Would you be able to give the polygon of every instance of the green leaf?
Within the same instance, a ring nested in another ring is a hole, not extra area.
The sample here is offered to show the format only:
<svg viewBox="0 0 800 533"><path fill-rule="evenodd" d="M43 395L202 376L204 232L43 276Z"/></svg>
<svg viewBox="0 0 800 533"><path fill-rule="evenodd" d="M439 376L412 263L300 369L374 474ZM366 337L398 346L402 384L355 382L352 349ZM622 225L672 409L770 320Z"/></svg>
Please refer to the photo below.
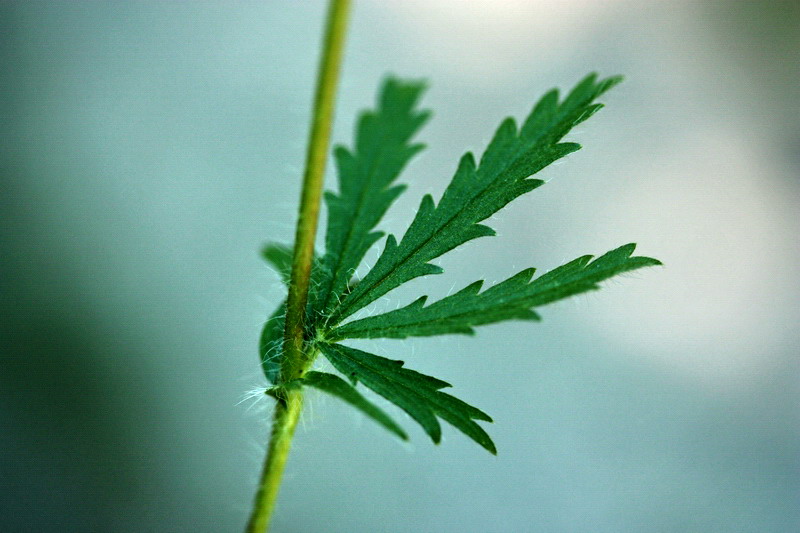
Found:
<svg viewBox="0 0 800 533"><path fill-rule="evenodd" d="M400 338L448 334L474 334L473 326L515 319L522 320L539 320L540 316L531 309L584 292L599 289L599 283L619 274L647 266L659 265L660 261L645 257L631 257L636 244L628 244L605 254L591 262L592 256L584 256L551 271L531 281L535 269L527 269L483 292L479 292L483 282L478 280L458 292L425 307L426 295L405 307L386 313L351 322L337 328L326 335L327 340L336 341L349 338Z"/></svg>
<svg viewBox="0 0 800 533"><path fill-rule="evenodd" d="M286 306L285 300L268 319L263 327L259 342L259 351L262 369L267 379L270 383L277 383L280 371L283 351L283 347Z"/></svg>
<svg viewBox="0 0 800 533"><path fill-rule="evenodd" d="M441 428L437 417L445 420L493 454L496 454L496 448L490 437L474 420L492 422L491 418L480 410L439 390L450 386L448 383L403 367L403 362L388 359L339 344L319 344L318 347L335 368L354 383L358 381L401 408L420 424L433 441L438 444L441 439Z"/></svg>
<svg viewBox="0 0 800 533"><path fill-rule="evenodd" d="M592 74L579 83L561 103L555 90L542 97L520 129L510 117L501 124L478 164L471 153L464 155L451 182L437 205L429 194L424 197L414 220L400 242L392 235L388 236L383 252L372 269L330 312L326 325L332 326L404 283L419 276L442 273L442 269L428 262L477 237L494 235L494 230L480 223L517 197L542 185L543 181L528 178L551 163L580 148L577 144L559 142L573 126L584 121L601 107L593 101L619 82L621 78L610 78L598 82L596 75Z"/></svg>
<svg viewBox="0 0 800 533"><path fill-rule="evenodd" d="M314 371L309 371L301 380L295 380L303 385L316 388L341 399L355 407L382 426L402 439L407 440L408 436L386 413L363 396L352 386L337 375ZM290 386L293 382L286 384Z"/></svg>
<svg viewBox="0 0 800 533"><path fill-rule="evenodd" d="M286 311L286 302L284 301L269 317L263 327L259 341L259 352L262 369L268 381L273 384L277 382L281 367L282 347L284 335L284 318ZM286 286L290 283L293 254L293 247L284 244L271 242L263 246L261 253L262 257L271 264Z"/></svg>
<svg viewBox="0 0 800 533"><path fill-rule="evenodd" d="M262 249L262 257L273 266L275 270L287 286L290 282L293 257L293 247L284 244L274 243L267 243Z"/></svg>
<svg viewBox="0 0 800 533"><path fill-rule="evenodd" d="M335 151L339 180L339 193L326 192L325 198L328 209L328 222L326 238L326 253L322 261L323 271L317 296L316 310L323 312L338 302L367 251L384 234L373 230L392 203L404 189L404 185L391 186L409 160L424 147L420 144L411 144L410 140L429 117L431 113L414 108L424 89L423 83L405 82L390 77L383 84L376 110L362 113L358 123L353 150L338 146Z"/></svg>

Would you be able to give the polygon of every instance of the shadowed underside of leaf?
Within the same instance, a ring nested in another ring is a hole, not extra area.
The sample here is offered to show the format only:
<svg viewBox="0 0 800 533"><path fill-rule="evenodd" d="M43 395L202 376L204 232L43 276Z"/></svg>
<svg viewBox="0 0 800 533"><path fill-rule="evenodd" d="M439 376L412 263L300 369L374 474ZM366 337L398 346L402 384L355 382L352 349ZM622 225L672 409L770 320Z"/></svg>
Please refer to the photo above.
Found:
<svg viewBox="0 0 800 533"><path fill-rule="evenodd" d="M289 388L293 383L316 388L337 397L355 407L382 426L402 439L407 440L408 436L387 414L364 397L352 386L337 375L314 371L310 371L303 378L287 384Z"/></svg>
<svg viewBox="0 0 800 533"><path fill-rule="evenodd" d="M354 382L360 382L402 409L418 422L435 443L439 443L441 439L441 428L437 416L451 424L490 452L496 455L496 449L491 439L475 420L491 422L491 418L480 410L439 390L450 386L448 383L403 367L403 362L388 359L339 344L320 344L319 348L335 368Z"/></svg>
<svg viewBox="0 0 800 533"><path fill-rule="evenodd" d="M274 243L268 243L263 247L261 252L262 256L275 270L280 277L283 283L288 286L290 282L293 254L293 247L284 244Z"/></svg>
<svg viewBox="0 0 800 533"><path fill-rule="evenodd" d="M579 83L563 101L559 102L558 92L554 89L541 99L520 128L511 117L503 121L478 164L470 152L463 156L453 177L437 206L430 195L425 196L411 225L399 243L392 234L388 237L383 251L376 264L344 299L331 309L326 325L332 326L402 284L419 276L441 273L442 269L429 262L464 243L479 237L494 235L494 231L480 222L491 216L515 198L542 185L542 181L528 178L553 162L580 148L577 144L559 142L573 126L582 122L601 108L594 100L619 82L621 78L609 78L598 82L596 75L592 74Z"/></svg>
<svg viewBox="0 0 800 533"><path fill-rule="evenodd" d="M259 341L259 351L262 369L269 382L273 384L277 382L280 370L286 308L286 304L284 300L267 320L263 327ZM290 280L293 250L290 246L277 243L269 243L262 248L262 256L275 270L280 277L284 284L288 285Z"/></svg>
<svg viewBox="0 0 800 533"><path fill-rule="evenodd" d="M261 359L262 370L270 383L276 383L279 375L283 350L283 344L286 307L286 301L284 301L267 320L263 327L259 342L259 352ZM262 256L274 269L286 286L290 283L293 254L293 247L278 243L267 243L262 250ZM315 293L317 281L320 275L321 267L319 259L315 256L312 265L310 296Z"/></svg>
<svg viewBox="0 0 800 533"><path fill-rule="evenodd" d="M340 146L335 151L340 190L338 194L327 192L325 198L328 209L328 223L326 237L326 253L323 259L323 271L317 296L316 311L322 314L333 305L337 304L340 296L347 290L349 282L367 251L384 233L372 231L392 203L404 189L405 185L391 186L411 158L424 147L420 144L411 144L410 140L429 117L429 112L414 109L425 87L422 83L404 82L390 77L383 85L376 110L362 113L356 129L355 145L352 151Z"/></svg>
<svg viewBox="0 0 800 533"><path fill-rule="evenodd" d="M591 262L592 256L584 256L557 268L531 281L535 269L527 269L483 292L479 292L483 282L478 280L458 292L425 307L426 297L422 297L405 307L386 313L351 322L337 328L326 335L332 341L350 338L405 338L411 336L425 336L455 333L473 334L473 326L515 319L524 320L539 320L539 315L531 309L581 293L598 289L599 283L621 273L648 266L659 265L659 261L645 257L631 257L636 245L628 244L605 254Z"/></svg>
<svg viewBox="0 0 800 533"><path fill-rule="evenodd" d="M259 350L261 361L262 370L270 383L277 383L278 378L281 366L281 359L283 351L282 345L284 336L284 331L286 307L285 300L268 319L263 327L259 342Z"/></svg>

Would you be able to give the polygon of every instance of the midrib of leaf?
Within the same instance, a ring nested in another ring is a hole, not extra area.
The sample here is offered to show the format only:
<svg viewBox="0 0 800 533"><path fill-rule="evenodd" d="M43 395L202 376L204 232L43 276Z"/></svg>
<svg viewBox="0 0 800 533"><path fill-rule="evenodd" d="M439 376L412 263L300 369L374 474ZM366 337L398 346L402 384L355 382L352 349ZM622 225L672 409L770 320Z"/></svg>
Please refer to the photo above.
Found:
<svg viewBox="0 0 800 533"><path fill-rule="evenodd" d="M379 378L394 382L405 389L415 392L412 388L402 381L396 379L392 373L383 373L380 368L376 368L375 366L357 360L351 356L345 351L336 351L339 355L343 354L349 360L357 364L359 363L367 367ZM433 377L437 382L438 388L430 387L434 390L438 390L441 388L452 386L448 383ZM397 365L401 368L406 368L403 366ZM358 379L357 374L354 378Z"/></svg>
<svg viewBox="0 0 800 533"><path fill-rule="evenodd" d="M416 321L403 322L401 326L394 326L395 328L406 327L414 327L427 324L445 323L453 321L461 317L473 315L481 310L474 308L468 311L435 318ZM359 335L353 335L346 329L340 333L336 327L330 333L326 335L326 340L330 342L338 342L346 339L361 338L365 338ZM527 319L539 321L541 318L536 312L530 310L530 314ZM472 331L453 331L453 333L462 333L472 335ZM483 324L467 324L463 328L470 328L474 326ZM508 302L494 303L492 307L497 307ZM352 323L348 323L342 327L345 328ZM434 335L440 335L444 333L437 333ZM438 301L431 304L433 305L439 302ZM353 325L359 321L354 321ZM377 318L382 315L376 315Z"/></svg>

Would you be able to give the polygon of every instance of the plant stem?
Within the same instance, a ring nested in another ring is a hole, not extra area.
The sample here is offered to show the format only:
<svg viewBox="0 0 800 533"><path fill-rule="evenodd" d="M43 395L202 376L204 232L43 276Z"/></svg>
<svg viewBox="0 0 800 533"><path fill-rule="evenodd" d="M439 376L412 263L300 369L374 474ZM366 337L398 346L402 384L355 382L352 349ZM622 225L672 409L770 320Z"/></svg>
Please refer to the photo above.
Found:
<svg viewBox="0 0 800 533"><path fill-rule="evenodd" d="M279 490L283 469L288 456L292 438L302 407L302 393L298 390L287 392L286 402L278 401L276 405L272 430L267 455L255 500L255 505L247 529L247 533L259 533L267 531L272 513Z"/></svg>
<svg viewBox="0 0 800 533"><path fill-rule="evenodd" d="M327 160L336 88L340 66L350 0L331 0L328 16L326 33L317 84L314 113L310 135L295 243L290 285L287 300L282 378L286 381L301 376L308 361L304 353L304 322L307 300L325 166Z"/></svg>
<svg viewBox="0 0 800 533"><path fill-rule="evenodd" d="M319 67L312 122L302 188L291 275L287 300L282 364L279 385L303 376L313 361L313 354L307 352L304 342L306 308L325 167L329 148L336 90L344 44L350 0L330 0L321 60ZM267 531L280 486L283 469L288 456L292 438L302 409L302 392L296 389L285 392L276 404L272 430L263 471L252 514L246 532L261 533Z"/></svg>

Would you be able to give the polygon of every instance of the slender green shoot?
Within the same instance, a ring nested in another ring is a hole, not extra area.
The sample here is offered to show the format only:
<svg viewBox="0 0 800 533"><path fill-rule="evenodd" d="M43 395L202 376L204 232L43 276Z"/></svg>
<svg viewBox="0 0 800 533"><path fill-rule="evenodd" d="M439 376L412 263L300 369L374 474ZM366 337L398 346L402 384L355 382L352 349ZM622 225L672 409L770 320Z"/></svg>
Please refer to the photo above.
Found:
<svg viewBox="0 0 800 533"><path fill-rule="evenodd" d="M314 246L325 168L330 141L336 91L343 51L350 4L350 0L331 0L327 17L326 28L316 90L313 115L301 195L299 214L286 308L283 349L280 379L284 383L303 377L313 360L313 352L304 343L305 314L314 255ZM289 452L292 438L302 409L302 389L288 390L278 397L267 455L247 530L248 533L262 533L268 530L280 486L282 474Z"/></svg>

